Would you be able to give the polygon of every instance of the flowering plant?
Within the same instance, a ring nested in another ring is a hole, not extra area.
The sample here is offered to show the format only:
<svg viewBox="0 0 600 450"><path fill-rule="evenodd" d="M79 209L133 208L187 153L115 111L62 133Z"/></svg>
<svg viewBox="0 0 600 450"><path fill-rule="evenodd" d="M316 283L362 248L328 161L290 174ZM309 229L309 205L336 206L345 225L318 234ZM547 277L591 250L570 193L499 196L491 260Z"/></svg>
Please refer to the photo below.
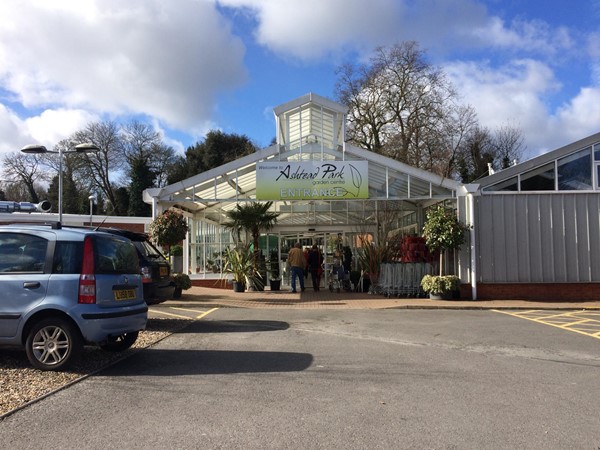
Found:
<svg viewBox="0 0 600 450"><path fill-rule="evenodd" d="M150 225L150 236L153 241L159 245L169 248L177 244L186 238L188 227L185 217L180 213L174 209L170 208L157 217Z"/></svg>

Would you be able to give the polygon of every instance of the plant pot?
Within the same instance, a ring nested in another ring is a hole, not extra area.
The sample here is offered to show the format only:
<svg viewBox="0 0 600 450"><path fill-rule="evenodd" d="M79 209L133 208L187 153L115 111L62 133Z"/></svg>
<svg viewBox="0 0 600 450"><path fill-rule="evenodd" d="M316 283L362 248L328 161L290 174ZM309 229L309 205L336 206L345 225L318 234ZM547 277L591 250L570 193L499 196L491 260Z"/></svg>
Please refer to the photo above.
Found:
<svg viewBox="0 0 600 450"><path fill-rule="evenodd" d="M451 300L455 298L454 295L454 291L449 291L443 293L437 294L429 293L429 298L433 300Z"/></svg>
<svg viewBox="0 0 600 450"><path fill-rule="evenodd" d="M368 293L370 289L371 283L371 282L369 278L363 278L363 293Z"/></svg>
<svg viewBox="0 0 600 450"><path fill-rule="evenodd" d="M270 279L270 290L273 291L279 291L281 286L281 280L279 279Z"/></svg>
<svg viewBox="0 0 600 450"><path fill-rule="evenodd" d="M181 298L182 294L182 288L180 287L175 287L173 294L173 298L176 299L177 299Z"/></svg>
<svg viewBox="0 0 600 450"><path fill-rule="evenodd" d="M233 291L236 292L243 292L245 291L245 287L244 283L236 281L233 281Z"/></svg>

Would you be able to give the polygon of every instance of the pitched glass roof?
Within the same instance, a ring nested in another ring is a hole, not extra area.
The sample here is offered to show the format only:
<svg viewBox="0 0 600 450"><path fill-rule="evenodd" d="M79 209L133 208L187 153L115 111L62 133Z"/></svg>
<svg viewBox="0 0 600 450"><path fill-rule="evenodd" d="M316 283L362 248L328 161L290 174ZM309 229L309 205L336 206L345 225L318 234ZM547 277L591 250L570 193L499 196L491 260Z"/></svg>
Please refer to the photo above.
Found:
<svg viewBox="0 0 600 450"><path fill-rule="evenodd" d="M477 181L481 188L483 193L508 192L557 191L589 191L600 190L600 132L581 140L490 175Z"/></svg>
<svg viewBox="0 0 600 450"><path fill-rule="evenodd" d="M256 200L256 162L276 161L334 160L343 161L368 161L369 200L317 200L275 201L273 208L280 213L278 224L353 224L363 222L379 208L378 202L385 201L387 206L413 212L417 204L425 205L456 196L462 185L454 180L446 179L377 154L346 144L344 140L345 107L314 94L308 94L274 109L277 127L277 143L255 153L165 187L145 191L144 198L149 203L156 201L162 209L175 206L187 211L198 218L218 223L222 223L226 211L234 208L237 203Z"/></svg>

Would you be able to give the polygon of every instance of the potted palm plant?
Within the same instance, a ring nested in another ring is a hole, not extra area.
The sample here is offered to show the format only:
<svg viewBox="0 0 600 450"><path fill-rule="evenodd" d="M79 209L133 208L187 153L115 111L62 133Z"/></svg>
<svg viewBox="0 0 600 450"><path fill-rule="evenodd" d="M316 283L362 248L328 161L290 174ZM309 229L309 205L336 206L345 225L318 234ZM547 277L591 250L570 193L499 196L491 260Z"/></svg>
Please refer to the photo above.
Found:
<svg viewBox="0 0 600 450"><path fill-rule="evenodd" d="M247 286L257 285L263 283L259 273L254 266L253 253L249 247L245 245L239 245L234 248L227 248L224 257L224 263L222 273L224 277L232 276L233 280L233 290L236 292L244 292Z"/></svg>
<svg viewBox="0 0 600 450"><path fill-rule="evenodd" d="M439 268L440 268L439 275L426 275L421 282L421 286L425 292L429 293L431 298L435 298L440 297L445 299L454 298L460 287L460 280L456 275L444 276L443 257L446 252L452 250L458 250L465 240L465 231L469 228L460 222L454 212L441 206L438 206L428 211L426 221L424 225L423 232L427 247L433 252L439 252L440 257Z"/></svg>
<svg viewBox="0 0 600 450"><path fill-rule="evenodd" d="M222 225L232 230L238 243L242 241L240 235L242 231L248 232L252 235L253 252L253 256L252 260L255 272L258 272L260 268L260 257L259 240L261 231L269 231L275 226L279 214L269 210L273 204L272 200L267 202L253 202L245 204L237 204L235 209L226 213L229 220ZM262 290L265 282L251 285L255 289Z"/></svg>

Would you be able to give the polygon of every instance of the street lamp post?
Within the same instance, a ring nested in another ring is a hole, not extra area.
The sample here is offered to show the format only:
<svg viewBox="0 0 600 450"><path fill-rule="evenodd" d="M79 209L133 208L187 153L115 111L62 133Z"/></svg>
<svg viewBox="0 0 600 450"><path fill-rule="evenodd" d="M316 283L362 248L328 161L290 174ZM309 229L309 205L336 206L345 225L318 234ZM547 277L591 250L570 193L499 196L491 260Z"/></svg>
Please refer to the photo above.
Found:
<svg viewBox="0 0 600 450"><path fill-rule="evenodd" d="M100 150L98 147L91 143L82 143L73 147L73 150L63 151L62 146L60 146L58 151L47 150L46 146L34 144L25 146L20 151L27 154L43 154L50 153L59 155L59 181L58 204L59 223L62 223L62 216L63 178L63 155L69 153L85 153L96 152Z"/></svg>
<svg viewBox="0 0 600 450"><path fill-rule="evenodd" d="M93 216L93 203L94 197L95 196L91 195L88 197L90 204L90 226L92 226Z"/></svg>

